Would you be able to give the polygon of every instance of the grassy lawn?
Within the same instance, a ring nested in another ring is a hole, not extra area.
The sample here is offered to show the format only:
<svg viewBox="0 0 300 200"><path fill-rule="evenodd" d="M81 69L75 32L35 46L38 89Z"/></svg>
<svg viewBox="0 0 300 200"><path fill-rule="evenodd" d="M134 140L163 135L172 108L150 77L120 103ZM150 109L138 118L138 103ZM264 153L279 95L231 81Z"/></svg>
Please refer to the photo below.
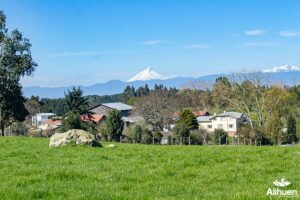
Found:
<svg viewBox="0 0 300 200"><path fill-rule="evenodd" d="M287 178L292 184L286 188L300 190L300 147L279 147L217 146L160 146L125 144L117 144L118 148L67 147L48 149L48 139L42 138L0 137L0 178L0 199L268 199L266 192L269 187L273 188L272 183L275 179Z"/></svg>

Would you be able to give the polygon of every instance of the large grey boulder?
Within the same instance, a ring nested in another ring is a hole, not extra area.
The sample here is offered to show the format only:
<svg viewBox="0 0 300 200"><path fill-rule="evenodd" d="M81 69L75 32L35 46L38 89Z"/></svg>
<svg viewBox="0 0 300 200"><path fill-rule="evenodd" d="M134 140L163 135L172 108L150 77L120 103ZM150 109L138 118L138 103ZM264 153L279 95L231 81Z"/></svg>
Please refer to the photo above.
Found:
<svg viewBox="0 0 300 200"><path fill-rule="evenodd" d="M64 133L56 133L50 137L49 147L55 147L69 145L85 145L101 147L103 146L97 141L95 139L94 135L91 134L83 130L76 129L72 129Z"/></svg>

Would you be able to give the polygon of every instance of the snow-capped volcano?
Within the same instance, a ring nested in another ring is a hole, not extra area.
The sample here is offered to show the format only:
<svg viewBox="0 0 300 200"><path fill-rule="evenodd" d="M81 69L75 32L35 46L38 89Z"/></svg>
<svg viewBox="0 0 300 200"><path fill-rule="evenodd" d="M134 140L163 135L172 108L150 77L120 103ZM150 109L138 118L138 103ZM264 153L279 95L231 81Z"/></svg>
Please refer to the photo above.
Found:
<svg viewBox="0 0 300 200"><path fill-rule="evenodd" d="M296 71L300 71L300 67L293 66L289 65L282 65L284 66L275 67L271 69L267 69L262 71L262 72L266 73L270 73L285 72Z"/></svg>
<svg viewBox="0 0 300 200"><path fill-rule="evenodd" d="M163 76L158 73L154 71L153 71L151 67L147 67L146 69L140 72L128 80L127 82L139 81L154 80L159 80L166 79Z"/></svg>

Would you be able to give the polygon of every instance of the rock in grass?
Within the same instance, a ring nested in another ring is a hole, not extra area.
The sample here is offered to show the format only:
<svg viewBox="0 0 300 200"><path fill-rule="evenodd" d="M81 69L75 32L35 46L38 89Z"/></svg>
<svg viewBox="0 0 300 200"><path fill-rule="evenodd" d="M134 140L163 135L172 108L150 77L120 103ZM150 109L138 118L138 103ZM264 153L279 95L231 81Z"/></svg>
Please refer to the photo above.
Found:
<svg viewBox="0 0 300 200"><path fill-rule="evenodd" d="M110 144L105 147L113 148L117 146L114 144Z"/></svg>
<svg viewBox="0 0 300 200"><path fill-rule="evenodd" d="M68 145L87 145L95 147L102 147L102 145L97 141L95 139L94 135L91 134L83 130L76 129L72 129L64 133L55 133L55 134L51 136L50 140L49 147L56 147Z"/></svg>

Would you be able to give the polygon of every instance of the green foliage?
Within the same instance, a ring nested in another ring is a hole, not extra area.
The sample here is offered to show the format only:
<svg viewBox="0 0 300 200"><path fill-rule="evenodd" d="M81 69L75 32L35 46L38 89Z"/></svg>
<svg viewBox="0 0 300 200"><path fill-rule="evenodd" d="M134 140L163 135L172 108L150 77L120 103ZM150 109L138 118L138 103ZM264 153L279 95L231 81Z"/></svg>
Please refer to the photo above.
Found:
<svg viewBox="0 0 300 200"><path fill-rule="evenodd" d="M290 114L288 117L287 122L287 142L290 143L296 142L298 141L296 127L296 120L293 115Z"/></svg>
<svg viewBox="0 0 300 200"><path fill-rule="evenodd" d="M180 139L182 137L189 137L190 133L190 130L187 124L180 122L179 123L178 122L173 130L174 133L177 138Z"/></svg>
<svg viewBox="0 0 300 200"><path fill-rule="evenodd" d="M152 132L148 129L146 125L142 123L143 124L135 124L130 126L123 130L123 134L125 137L125 141L131 143L136 143L151 144L152 142L152 136L153 138Z"/></svg>
<svg viewBox="0 0 300 200"><path fill-rule="evenodd" d="M137 143L141 143L142 136L143 132L142 127L140 125L136 125L135 128L135 140Z"/></svg>
<svg viewBox="0 0 300 200"><path fill-rule="evenodd" d="M81 119L80 115L77 113L69 112L63 120L61 128L62 133L63 132L65 132L72 129L82 129L84 130L85 128L84 123Z"/></svg>
<svg viewBox="0 0 300 200"><path fill-rule="evenodd" d="M226 139L228 136L227 132L222 129L215 129L214 133L213 134L213 140L215 144L226 144Z"/></svg>
<svg viewBox="0 0 300 200"><path fill-rule="evenodd" d="M43 98L40 100L42 104L42 112L49 112L57 114L59 116L64 116L69 110L66 104L65 105L65 100L63 98L53 99L45 98Z"/></svg>
<svg viewBox="0 0 300 200"><path fill-rule="evenodd" d="M267 118L266 123L265 134L267 139L272 143L270 144L280 144L287 138L284 138L284 135L282 131L283 126L280 118L278 113L273 113Z"/></svg>
<svg viewBox="0 0 300 200"><path fill-rule="evenodd" d="M190 140L191 144L196 145L202 145L206 143L209 139L209 134L206 130L202 129L199 129L191 131L190 136Z"/></svg>
<svg viewBox="0 0 300 200"><path fill-rule="evenodd" d="M68 110L76 114L83 114L85 113L87 108L88 108L88 103L86 98L84 97L83 96L83 91L79 88L77 88L73 87L72 90L68 90L67 94L66 92L65 95L65 103L67 106Z"/></svg>
<svg viewBox="0 0 300 200"><path fill-rule="evenodd" d="M182 123L187 125L189 130L193 130L198 129L198 125L199 126L196 118L192 112L192 111L187 109L185 110L181 113L179 123Z"/></svg>
<svg viewBox="0 0 300 200"><path fill-rule="evenodd" d="M115 110L113 110L109 112L106 120L106 133L110 136L112 140L117 141L119 141L121 136L122 136L122 132L124 127L124 122L123 124L121 113Z"/></svg>
<svg viewBox="0 0 300 200"><path fill-rule="evenodd" d="M29 128L24 124L26 123L19 122L15 122L11 125L10 129L11 127L11 133L14 135L20 136L24 136L27 135Z"/></svg>
<svg viewBox="0 0 300 200"><path fill-rule="evenodd" d="M163 136L161 132L156 130L152 132L152 137L153 135L154 139L155 144L160 144Z"/></svg>
<svg viewBox="0 0 300 200"><path fill-rule="evenodd" d="M31 54L31 45L28 39L24 38L18 30L13 30L10 34L6 26L6 17L2 11L0 11L0 59L0 124L0 128L3 136L6 125L7 126L9 125L14 121L24 121L26 116L28 113L24 105L25 99L22 95L22 87L19 82L21 78L32 73L37 65L32 59Z"/></svg>

